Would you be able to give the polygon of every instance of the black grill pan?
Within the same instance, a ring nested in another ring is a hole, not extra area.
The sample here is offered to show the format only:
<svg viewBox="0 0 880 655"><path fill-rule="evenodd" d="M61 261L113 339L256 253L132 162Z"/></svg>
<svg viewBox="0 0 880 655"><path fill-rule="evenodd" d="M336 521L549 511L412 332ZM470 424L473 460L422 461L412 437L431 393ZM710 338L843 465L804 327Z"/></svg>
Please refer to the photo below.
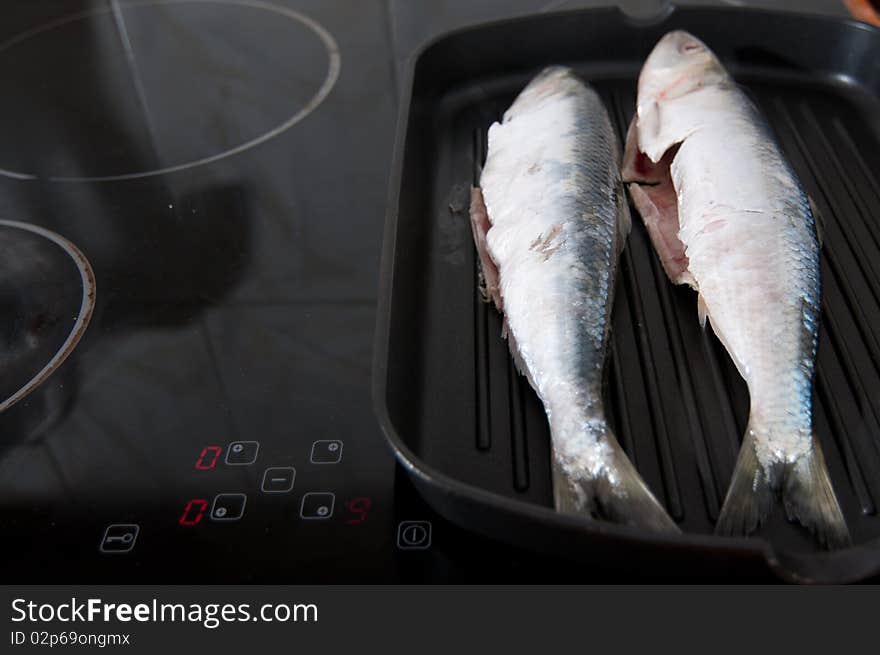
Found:
<svg viewBox="0 0 880 655"><path fill-rule="evenodd" d="M651 22L637 21L614 9L588 10L510 20L448 34L423 47L411 62L404 87L384 247L374 375L375 405L385 433L422 494L437 511L462 526L507 542L599 566L650 575L751 579L774 574L788 580L838 582L859 580L880 574L880 110L880 30L853 22L756 10L681 7ZM643 477L684 531L681 537L660 537L624 527L563 516L552 511L548 427L539 401L511 364L498 315L476 294L476 261L467 214L469 191L485 155L486 130L533 75L546 64L570 64L599 90L622 138L635 106L635 83L641 62L666 30L685 28L709 43L766 114L792 164L824 216L823 315L815 392L815 425L856 546L830 554L819 551L805 531L787 522L780 508L753 539L716 538L711 533L731 475L749 409L747 389L715 336L698 327L695 293L668 283L637 218L622 260L616 295L607 394L617 435Z"/></svg>

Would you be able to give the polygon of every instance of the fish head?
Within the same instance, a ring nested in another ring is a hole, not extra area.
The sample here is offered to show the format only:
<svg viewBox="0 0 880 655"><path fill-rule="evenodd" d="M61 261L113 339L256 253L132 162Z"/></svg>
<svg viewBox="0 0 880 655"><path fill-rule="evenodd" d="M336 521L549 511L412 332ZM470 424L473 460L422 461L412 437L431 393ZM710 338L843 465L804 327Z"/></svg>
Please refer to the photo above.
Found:
<svg viewBox="0 0 880 655"><path fill-rule="evenodd" d="M562 66L552 66L546 68L533 78L529 83L520 93L513 104L504 114L503 121L508 122L518 115L528 113L546 101L566 93L574 91L582 85L572 70Z"/></svg>
<svg viewBox="0 0 880 655"><path fill-rule="evenodd" d="M700 115L705 108L705 96L694 92L710 88L723 88L732 84L729 75L712 51L701 41L687 32L678 30L667 33L655 46L646 61L639 76L637 109L638 149L649 157L652 162L657 163L668 149L685 138L701 121ZM673 104L675 111L667 112L662 108Z"/></svg>
<svg viewBox="0 0 880 655"><path fill-rule="evenodd" d="M700 40L686 31L677 30L668 33L657 43L644 64L639 79L639 100L660 102L681 97L698 89L715 84L726 82L730 78L723 66L712 51Z"/></svg>

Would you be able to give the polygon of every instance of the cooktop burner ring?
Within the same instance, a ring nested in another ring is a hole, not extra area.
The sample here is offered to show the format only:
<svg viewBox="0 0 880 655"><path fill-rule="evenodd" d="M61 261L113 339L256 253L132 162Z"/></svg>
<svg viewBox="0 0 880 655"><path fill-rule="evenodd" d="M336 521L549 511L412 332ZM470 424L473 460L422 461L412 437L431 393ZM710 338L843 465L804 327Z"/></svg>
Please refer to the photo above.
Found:
<svg viewBox="0 0 880 655"><path fill-rule="evenodd" d="M49 360L36 374L14 393L0 403L0 414L8 409L33 391L49 378L52 374L68 357L77 345L89 324L94 309L96 297L96 285L95 276L89 261L81 250L69 240L54 232L36 225L17 221L0 219L0 226L27 231L48 239L63 250L73 261L80 274L82 289L82 297L76 319L67 337L60 347Z"/></svg>
<svg viewBox="0 0 880 655"><path fill-rule="evenodd" d="M86 176L46 176L20 171L0 168L0 176L20 180L34 180L41 179L53 182L109 182L153 177L185 170L212 163L251 149L281 134L306 118L324 101L336 84L341 70L341 55L337 42L330 32L317 21L297 11L262 0L132 0L124 2L112 0L110 6L78 12L43 24L20 34L0 44L0 53L30 38L88 17L116 12L123 8L175 5L224 5L258 9L273 13L303 25L320 39L326 50L328 61L326 76L316 92L299 110L278 125L244 142L211 155L155 169L110 175Z"/></svg>

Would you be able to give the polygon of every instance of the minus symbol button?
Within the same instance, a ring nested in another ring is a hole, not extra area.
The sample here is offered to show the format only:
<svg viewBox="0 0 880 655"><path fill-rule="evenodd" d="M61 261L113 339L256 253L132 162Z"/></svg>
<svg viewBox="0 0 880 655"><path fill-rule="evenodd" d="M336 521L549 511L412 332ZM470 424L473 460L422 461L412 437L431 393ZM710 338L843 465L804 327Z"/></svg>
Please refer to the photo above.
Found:
<svg viewBox="0 0 880 655"><path fill-rule="evenodd" d="M262 482L261 490L265 493L285 493L289 492L293 489L296 473L294 467L270 467L265 470Z"/></svg>

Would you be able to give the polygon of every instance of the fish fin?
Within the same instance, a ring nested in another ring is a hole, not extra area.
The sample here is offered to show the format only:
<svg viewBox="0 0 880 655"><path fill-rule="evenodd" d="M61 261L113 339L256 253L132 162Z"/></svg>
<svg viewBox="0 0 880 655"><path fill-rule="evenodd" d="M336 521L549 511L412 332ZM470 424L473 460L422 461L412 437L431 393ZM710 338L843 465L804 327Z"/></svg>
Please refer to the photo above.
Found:
<svg viewBox="0 0 880 655"><path fill-rule="evenodd" d="M702 295L698 293L697 300L698 319L701 328L705 329L707 319L709 315L708 308Z"/></svg>
<svg viewBox="0 0 880 655"><path fill-rule="evenodd" d="M641 98L633 122L633 127L636 131L635 138L640 152L645 154L651 162L658 164L690 136L701 128L695 124L685 118L689 112L677 111L681 98L667 98L659 101L651 97L641 105Z"/></svg>
<svg viewBox="0 0 880 655"><path fill-rule="evenodd" d="M628 184L634 182L641 184L654 185L664 182L669 176L669 166L678 148L669 147L675 152L668 152L658 161L653 161L641 150L639 142L639 122L635 116L629 126L626 135L620 177L623 182Z"/></svg>
<svg viewBox="0 0 880 655"><path fill-rule="evenodd" d="M828 549L842 548L852 544L844 517L830 481L820 444L814 435L812 449L805 455L786 467L785 475L782 491L783 502L787 516L810 530L821 545Z"/></svg>
<svg viewBox="0 0 880 655"><path fill-rule="evenodd" d="M824 242L825 220L824 216L811 196L807 195L813 217L818 242L821 248Z"/></svg>
<svg viewBox="0 0 880 655"><path fill-rule="evenodd" d="M516 340L513 334L510 331L505 317L503 323L502 332L502 336L507 340L512 360L518 373L527 377L528 377L527 368L521 354Z"/></svg>
<svg viewBox="0 0 880 655"><path fill-rule="evenodd" d="M606 439L612 450L610 462L597 476L592 476L586 471L578 470L571 472L554 456L552 465L554 500L557 511L570 514L583 515L658 532L677 533L681 531L648 488L610 431L606 427Z"/></svg>
<svg viewBox="0 0 880 655"><path fill-rule="evenodd" d="M768 471L760 463L757 456L754 431L749 429L742 445L731 483L715 529L716 534L745 537L762 524L770 512L780 491L787 517L810 530L822 546L829 549L845 547L851 543L845 520L833 490L818 441L813 436L813 446L810 451L792 463L776 465Z"/></svg>
<svg viewBox="0 0 880 655"><path fill-rule="evenodd" d="M505 315L502 324L502 330L501 337L507 340L512 362L517 372L526 378L530 385L537 391L537 388L523 358L516 339L510 329Z"/></svg>
<svg viewBox="0 0 880 655"><path fill-rule="evenodd" d="M656 142L662 138L661 129L661 106L656 100L651 100L644 105L637 108L637 116L633 119L637 129L637 137L642 151L650 157L652 161L657 162L668 147L661 143L657 143L650 153L644 149L648 142Z"/></svg>
<svg viewBox="0 0 880 655"><path fill-rule="evenodd" d="M716 337L729 355L738 372L743 379L748 379L748 371L743 361L734 355L735 350L731 347L730 342L726 337L720 325L711 321L711 315L707 314L707 315L710 320L712 330Z"/></svg>
<svg viewBox="0 0 880 655"><path fill-rule="evenodd" d="M483 197L482 190L478 187L472 187L471 191L470 212L470 220L475 247L479 258L481 279L478 287L485 301L493 301L498 311L503 311L503 304L500 292L499 281L499 271L488 250L487 239L487 233L491 226L491 221Z"/></svg>
<svg viewBox="0 0 880 655"><path fill-rule="evenodd" d="M763 523L772 508L781 476L781 467L765 471L757 456L755 433L749 428L741 446L731 481L715 529L716 534L730 536L744 536L750 534Z"/></svg>

